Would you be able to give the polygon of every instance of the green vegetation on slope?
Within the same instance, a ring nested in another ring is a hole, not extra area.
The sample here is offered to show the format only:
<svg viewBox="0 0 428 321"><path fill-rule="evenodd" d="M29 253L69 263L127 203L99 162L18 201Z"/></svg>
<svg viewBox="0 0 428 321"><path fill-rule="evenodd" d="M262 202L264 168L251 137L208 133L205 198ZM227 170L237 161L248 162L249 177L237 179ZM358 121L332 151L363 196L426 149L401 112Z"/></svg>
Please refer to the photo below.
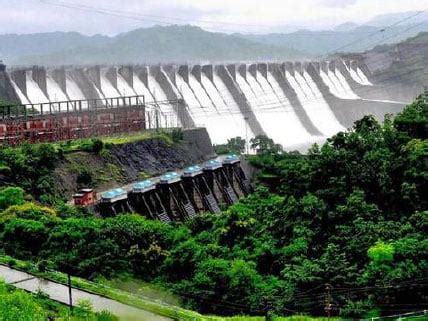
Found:
<svg viewBox="0 0 428 321"><path fill-rule="evenodd" d="M5 254L71 273L85 278L94 279L98 276L111 277L127 274L169 289L183 298L185 306L207 314L226 315L261 314L267 305L278 315L301 313L325 316L326 283L331 284L331 314L346 317L360 317L414 310L426 304L426 276L428 272L428 217L426 192L428 188L428 139L409 118L424 119L428 106L423 100L418 100L397 117L396 122L387 119L382 126L373 117L367 116L356 122L352 130L337 134L320 147L315 145L307 155L281 153L273 144L258 144L259 153L250 160L259 170L257 191L219 215L206 214L185 223L167 225L135 215L123 215L106 219L73 217L73 212L65 215L60 210L53 216L43 209L27 211L24 204L13 206L0 214L0 243Z"/></svg>
<svg viewBox="0 0 428 321"><path fill-rule="evenodd" d="M119 170L107 159L109 154L109 149L115 146L149 140L160 141L164 142L167 146L171 146L182 139L183 133L179 130L174 130L170 131L147 131L131 134L109 137L102 137L90 139L83 139L73 140L56 143L32 144L24 144L18 147L0 146L0 185L15 185L20 187L37 200L47 204L56 204L66 200L61 193L56 188L54 172L60 162L66 160L68 154L81 151L92 153L98 155L106 160L108 171L106 170L107 179L113 179L120 175ZM77 175L76 182L88 186L96 179L103 180L102 174L97 177L91 177L95 174L94 169L87 166L83 163L81 158L74 162L74 158L70 156L68 160L74 171Z"/></svg>

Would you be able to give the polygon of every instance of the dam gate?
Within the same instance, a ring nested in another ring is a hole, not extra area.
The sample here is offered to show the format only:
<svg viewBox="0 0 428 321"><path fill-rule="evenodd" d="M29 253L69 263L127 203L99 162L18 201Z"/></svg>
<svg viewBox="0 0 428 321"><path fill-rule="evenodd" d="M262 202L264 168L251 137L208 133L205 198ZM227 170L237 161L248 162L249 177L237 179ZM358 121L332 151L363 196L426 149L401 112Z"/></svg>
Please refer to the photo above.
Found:
<svg viewBox="0 0 428 321"><path fill-rule="evenodd" d="M150 219L156 219L166 223L173 221L183 221L193 218L199 213L209 212L214 213L219 213L221 208L225 208L237 202L239 198L247 195L251 192L251 188L242 168L239 157L235 155L230 155L222 159L211 160L200 166L196 165L188 167L180 173L174 172L167 173L156 179L150 179L134 184L130 190L116 189L103 193L94 210L102 216L106 217L128 212L135 212L145 216Z"/></svg>

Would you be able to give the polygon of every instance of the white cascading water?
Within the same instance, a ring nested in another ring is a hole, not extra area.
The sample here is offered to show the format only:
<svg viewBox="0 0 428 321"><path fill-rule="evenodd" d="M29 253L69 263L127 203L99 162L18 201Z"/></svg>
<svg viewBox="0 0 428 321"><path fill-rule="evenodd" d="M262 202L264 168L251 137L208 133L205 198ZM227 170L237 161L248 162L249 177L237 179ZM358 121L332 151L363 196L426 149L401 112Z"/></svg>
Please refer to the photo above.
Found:
<svg viewBox="0 0 428 321"><path fill-rule="evenodd" d="M67 75L66 78L66 83L67 93L71 100L83 100L87 98L85 96L77 84L71 77Z"/></svg>
<svg viewBox="0 0 428 321"><path fill-rule="evenodd" d="M116 98L121 96L120 92L118 91L108 79L106 75L108 71L107 69L101 69L100 75L101 91L103 95L100 97L108 99L111 98ZM118 105L116 104L118 104L117 100L113 100L110 102L109 100L108 104ZM97 89L96 85L95 88Z"/></svg>
<svg viewBox="0 0 428 321"><path fill-rule="evenodd" d="M49 98L50 102L63 102L68 100L67 96L62 90L58 84L53 78L48 75L46 78L47 87L47 91Z"/></svg>
<svg viewBox="0 0 428 321"><path fill-rule="evenodd" d="M373 85L369 80L362 70L359 68L357 68L357 72L356 72L358 76L359 76L362 81L363 84L369 86L373 86Z"/></svg>
<svg viewBox="0 0 428 321"><path fill-rule="evenodd" d="M245 138L247 134L249 139L255 136L247 124L245 118L247 115L243 115L238 105L235 101L232 95L229 91L226 86L218 75L214 72L213 79L213 83L219 94L224 102L223 106L217 106L219 114L220 114L222 119L225 121L230 117L233 121L230 126L234 126L230 130L231 135L230 138L239 136Z"/></svg>
<svg viewBox="0 0 428 321"><path fill-rule="evenodd" d="M219 142L224 144L228 139L240 136L245 139L245 125L244 121L239 121L229 108L225 100L217 89L213 82L204 74L201 75L201 85L206 91L211 101L214 103L215 113L213 109L212 113L213 117L218 118L218 121L221 125L216 128L215 131L221 132L215 135L219 136L222 135L227 139Z"/></svg>
<svg viewBox="0 0 428 321"><path fill-rule="evenodd" d="M177 74L176 77L177 92L178 96L182 98L187 102L188 110L193 120L197 126L204 126L206 119L201 105L192 90L189 86L181 76Z"/></svg>
<svg viewBox="0 0 428 321"><path fill-rule="evenodd" d="M255 80L249 73L246 80L238 73L236 75L236 81L241 90L245 96L255 117L261 126L264 132L268 134L269 126L266 121L266 114L262 113L263 108L269 107L269 103L274 103L268 101L266 95L263 91L259 85ZM275 123L271 125L275 128ZM275 140L276 137L271 136ZM276 141L280 144L282 142ZM253 137L249 137L250 140Z"/></svg>
<svg viewBox="0 0 428 321"><path fill-rule="evenodd" d="M352 89L350 85L346 79L340 71L341 70L336 69L335 71L335 75L344 90L344 96L348 97L346 98L349 99L358 99L360 98Z"/></svg>
<svg viewBox="0 0 428 321"><path fill-rule="evenodd" d="M197 127L206 127L209 132L212 133L211 138L213 143L216 144L226 142L229 137L226 131L221 130L221 118L210 101L202 87L197 87L196 85L197 81L191 81L192 76L189 76L189 84L178 74L176 79L177 83L177 86L189 108L189 112ZM192 82L193 87L189 86L190 82ZM201 104L203 100L204 105Z"/></svg>
<svg viewBox="0 0 428 321"><path fill-rule="evenodd" d="M359 97L355 94L346 80L339 70L335 69L335 71L330 71L329 74L331 77L338 85L345 100L346 99L358 99Z"/></svg>
<svg viewBox="0 0 428 321"><path fill-rule="evenodd" d="M336 92L337 96L343 99L353 99L346 91L342 84L339 80L334 72L330 70L328 70L327 76L328 76L332 83L334 83L335 87L337 91Z"/></svg>
<svg viewBox="0 0 428 321"><path fill-rule="evenodd" d="M74 80L68 75L66 75L66 84L67 94L71 101L83 101L79 104L81 104L83 109L87 109L88 107L88 103L82 100L86 100L86 98L82 91Z"/></svg>
<svg viewBox="0 0 428 321"><path fill-rule="evenodd" d="M154 101L154 99L150 91L144 84L137 75L134 74L133 77L133 88L135 91L137 95L139 95L144 96L145 102L148 103L153 103Z"/></svg>
<svg viewBox="0 0 428 321"><path fill-rule="evenodd" d="M313 99L311 96L308 96L309 92L305 92L302 86L298 80L299 78L301 81L301 77L299 74L300 78L297 77L298 72L295 72L295 76L291 75L288 71L286 71L285 76L288 81L296 93L298 98L298 99L305 110L305 105Z"/></svg>
<svg viewBox="0 0 428 321"><path fill-rule="evenodd" d="M39 86L34 80L32 77L32 71L27 71L26 74L26 82L27 94L28 100L32 103L30 104L34 104L34 108L40 112L41 108L40 104L47 103L49 103L49 100L43 92Z"/></svg>
<svg viewBox="0 0 428 321"><path fill-rule="evenodd" d="M226 117L217 111L216 107L204 88L203 88L201 83L191 74L189 76L189 84L198 99L198 100L201 105L202 109L200 112L205 118L204 123L208 130L212 134L211 138L214 144L221 144L227 142L228 139L232 138L234 133L229 127L234 125L230 119L225 119Z"/></svg>
<svg viewBox="0 0 428 321"><path fill-rule="evenodd" d="M128 83L123 77L123 76L118 73L117 74L117 89L121 95L121 96L125 97L128 96L135 96L136 94L136 92Z"/></svg>
<svg viewBox="0 0 428 321"><path fill-rule="evenodd" d="M332 94L338 98L343 99L349 99L349 95L346 95L345 90L341 85L337 78L332 76L332 72L330 71L327 73L321 70L320 75L324 83L328 86L331 93Z"/></svg>
<svg viewBox="0 0 428 321"><path fill-rule="evenodd" d="M307 105L308 108L305 109L309 117L316 127L325 135L330 136L344 130L344 128L339 122L316 84L310 75L305 71L302 78L304 79L311 90L313 97L311 101Z"/></svg>
<svg viewBox="0 0 428 321"><path fill-rule="evenodd" d="M163 91L161 87L155 79L150 73L148 76L148 83L149 89L155 101L159 108L161 114L159 122L161 126L172 128L170 127L176 127L181 126L180 120L178 118L176 113L173 108L170 104L165 104L159 103L167 100L167 96Z"/></svg>
<svg viewBox="0 0 428 321"><path fill-rule="evenodd" d="M338 95L338 90L335 85L328 76L322 69L320 72L320 76L323 82L329 89L330 93L339 98L341 98L339 94Z"/></svg>
<svg viewBox="0 0 428 321"><path fill-rule="evenodd" d="M28 104L30 103L26 96L25 96L21 90L11 78L11 83L19 99L22 104Z"/></svg>
<svg viewBox="0 0 428 321"><path fill-rule="evenodd" d="M287 98L281 94L281 90L275 80L268 75L270 83L261 73L257 72L257 80L250 74L247 75L248 82L258 97L263 97L263 99L256 100L252 110L257 110L256 115L257 118L265 130L267 136L271 138L277 143L281 144L286 149L291 149L300 144L311 139L310 135L304 128L299 120ZM270 82L275 85L271 86Z"/></svg>
<svg viewBox="0 0 428 321"><path fill-rule="evenodd" d="M353 68L351 67L347 68L353 80L362 85L372 85L370 82L361 70L357 67L356 70Z"/></svg>
<svg viewBox="0 0 428 321"><path fill-rule="evenodd" d="M154 112L156 109L154 102L155 101L153 96L149 89L148 89L140 78L135 74L133 74L133 88L135 91L137 95L144 96L144 100L146 104L146 127L150 129L156 127L156 121Z"/></svg>
<svg viewBox="0 0 428 321"><path fill-rule="evenodd" d="M67 96L62 90L58 84L51 76L47 75L46 79L47 89L47 94L48 92L49 99L52 103L51 108L55 111L65 111L66 109L66 104L55 104L55 102L65 102L69 100Z"/></svg>

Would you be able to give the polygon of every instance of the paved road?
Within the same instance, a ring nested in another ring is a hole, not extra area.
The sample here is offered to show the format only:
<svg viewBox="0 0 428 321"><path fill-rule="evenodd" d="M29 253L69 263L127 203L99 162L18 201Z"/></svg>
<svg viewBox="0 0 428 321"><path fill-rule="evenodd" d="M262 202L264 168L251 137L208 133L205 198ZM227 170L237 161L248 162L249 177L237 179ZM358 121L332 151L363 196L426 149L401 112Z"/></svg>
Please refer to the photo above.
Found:
<svg viewBox="0 0 428 321"><path fill-rule="evenodd" d="M14 284L15 287L35 293L41 291L48 295L53 300L63 303L68 304L68 287L64 285L42 279L36 278L29 274L24 272L18 271L2 265L0 265L0 277L7 283L19 282ZM129 306L116 301L75 289L72 289L73 304L75 304L82 300L87 300L91 301L95 311L107 310L113 313L120 318L121 321L166 321L171 319L153 314L144 310Z"/></svg>

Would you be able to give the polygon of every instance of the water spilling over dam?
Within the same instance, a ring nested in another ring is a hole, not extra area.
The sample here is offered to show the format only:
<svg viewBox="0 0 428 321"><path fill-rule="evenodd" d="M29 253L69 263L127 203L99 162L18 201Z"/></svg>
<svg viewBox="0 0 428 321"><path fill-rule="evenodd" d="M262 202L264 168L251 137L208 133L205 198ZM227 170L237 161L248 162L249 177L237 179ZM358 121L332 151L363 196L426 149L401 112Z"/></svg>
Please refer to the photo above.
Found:
<svg viewBox="0 0 428 321"><path fill-rule="evenodd" d="M151 103L180 99L184 99L184 109L170 104L161 104L157 107L161 112L160 122L169 127L179 126L188 127L206 127L214 144L224 143L230 138L238 136L250 138L260 134L265 134L288 150L303 149L315 142L320 142L335 133L351 126L353 122L366 114L372 114L382 120L384 114L397 112L403 107L402 103L391 101L391 97L382 85L370 83L370 72L366 66L358 61L337 61L326 62L299 62L209 65L103 66L47 68L42 67L22 68L13 68L8 73L4 72L0 80L3 92L12 100L33 104L71 100L98 99L143 95L146 102Z"/></svg>

